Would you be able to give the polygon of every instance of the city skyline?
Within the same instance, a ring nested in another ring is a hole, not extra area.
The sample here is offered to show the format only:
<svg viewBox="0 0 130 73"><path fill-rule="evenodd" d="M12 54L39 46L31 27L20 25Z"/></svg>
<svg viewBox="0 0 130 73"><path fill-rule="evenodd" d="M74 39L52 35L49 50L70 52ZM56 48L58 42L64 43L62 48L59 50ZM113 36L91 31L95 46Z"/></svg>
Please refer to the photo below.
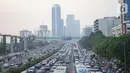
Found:
<svg viewBox="0 0 130 73"><path fill-rule="evenodd" d="M57 4L61 5L62 11L61 18L65 19L67 14L74 14L76 17L77 20L78 18L81 22L81 28L85 27L84 26L84 25L91 26L93 25L93 21L98 18L101 18L107 16L116 16L118 15L117 8L118 1L114 0L109 0L103 1L105 0L100 0L93 2L93 0L76 0L78 1L72 0L54 0L56 1L48 0L41 0L37 1L33 0L1 0L0 3L0 25L1 23L0 31L1 31L0 33L14 34L18 35L19 31L22 30L27 29L33 31L38 28L39 25L44 24L41 22L45 21L44 22L49 28L50 31L51 29L51 9L52 5Z"/></svg>

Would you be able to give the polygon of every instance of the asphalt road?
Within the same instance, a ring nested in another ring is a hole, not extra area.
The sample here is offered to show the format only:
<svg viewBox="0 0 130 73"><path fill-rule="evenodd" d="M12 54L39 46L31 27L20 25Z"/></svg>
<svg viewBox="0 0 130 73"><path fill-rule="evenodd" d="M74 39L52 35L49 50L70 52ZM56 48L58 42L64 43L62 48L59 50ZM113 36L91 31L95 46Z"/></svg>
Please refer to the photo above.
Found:
<svg viewBox="0 0 130 73"><path fill-rule="evenodd" d="M73 49L73 46L71 45L72 42L71 43L67 43L66 45L64 45L64 47L61 48L61 49L66 49L66 51L64 53L68 53L69 51L71 51L71 55L70 55L70 63L66 65L67 66L67 73L75 73L75 71L74 71L74 65L76 64L74 63L74 49ZM31 57L39 57L39 56L43 56L43 54L41 54L42 52L47 51L48 49L55 49L60 46L55 44L52 44L48 46L46 46L39 49L37 49L29 52L28 56L25 57L25 55L22 56L22 61L26 60L30 55ZM19 60L15 60L14 58L13 60L10 61L11 63L13 63L18 61L21 60L20 58ZM46 73L50 73L50 71L46 71ZM55 56L50 56L52 57L55 58ZM57 53L59 53L58 51ZM66 55L66 56L68 56ZM46 59L46 60L48 60ZM80 53L80 52L79 52ZM41 55L40 54L41 54ZM15 60L15 61L14 61Z"/></svg>
<svg viewBox="0 0 130 73"><path fill-rule="evenodd" d="M50 58L55 58L56 56L55 55L59 53L57 51L57 53L46 59L47 60ZM60 49L62 49L66 46L68 46L66 44ZM47 72L46 70L46 73L50 73L49 69ZM58 44L57 47L59 47ZM44 67L43 65L42 67ZM55 44L55 46L56 46L56 45ZM54 47L54 46L53 45L53 47ZM44 60L43 59L43 61L44 61ZM37 71L38 71L38 70L37 69ZM36 71L36 73L37 73L37 72Z"/></svg>
<svg viewBox="0 0 130 73"><path fill-rule="evenodd" d="M64 53L66 53L66 51L67 51L68 54L68 51L71 51L71 56L70 63L68 64L66 64L67 69L67 73L74 73L72 72L74 64L73 61L73 49L70 44L71 43L68 44L67 42L67 44L63 46L61 50L64 49L66 50ZM46 71L46 73L50 73L50 69L49 71ZM56 58L56 56L51 56L54 58ZM68 56L70 55L66 55L66 57ZM56 54L59 53L58 51ZM43 65L42 67L44 67ZM47 60L47 59L46 58L46 60ZM57 62L58 62L58 61L57 60ZM37 72L36 71L36 73L37 73Z"/></svg>
<svg viewBox="0 0 130 73"><path fill-rule="evenodd" d="M28 55L27 53L22 54L19 58L15 57L14 57L6 63L13 64L15 64L21 62L25 63L24 62L26 61L28 61L26 60L30 57L35 58L33 57L37 58L41 56L43 56L48 53L50 52L48 52L44 54L41 53L44 52L45 52L49 49L57 49L58 46L59 48L59 44L51 44L47 45L43 47L42 47L39 49L29 51ZM3 72L7 71L9 69L7 68L8 69L3 68L2 71ZM3 64L0 65L3 66Z"/></svg>

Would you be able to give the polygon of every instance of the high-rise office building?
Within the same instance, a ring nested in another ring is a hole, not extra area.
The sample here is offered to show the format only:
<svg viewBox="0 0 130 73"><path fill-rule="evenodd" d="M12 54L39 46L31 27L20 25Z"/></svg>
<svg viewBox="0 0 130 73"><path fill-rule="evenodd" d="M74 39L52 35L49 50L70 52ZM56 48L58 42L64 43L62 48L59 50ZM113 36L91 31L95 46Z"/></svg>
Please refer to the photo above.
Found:
<svg viewBox="0 0 130 73"><path fill-rule="evenodd" d="M83 28L82 32L82 36L90 36L90 35L92 32L92 27L87 27Z"/></svg>
<svg viewBox="0 0 130 73"><path fill-rule="evenodd" d="M112 28L115 26L117 26L121 24L120 21L120 19L116 17L105 17L102 19L96 19L94 22L94 27L93 25L94 31L95 32L99 30L102 31L103 35L108 36L106 37L110 36L114 36L112 34Z"/></svg>
<svg viewBox="0 0 130 73"><path fill-rule="evenodd" d="M69 14L68 16L67 14L66 23L66 36L76 37L80 37L80 21L79 20L75 20L75 16L73 14Z"/></svg>
<svg viewBox="0 0 130 73"><path fill-rule="evenodd" d="M63 36L63 27L64 23L62 18L61 20L61 10L60 5L56 4L54 6L53 4L52 11L52 36Z"/></svg>

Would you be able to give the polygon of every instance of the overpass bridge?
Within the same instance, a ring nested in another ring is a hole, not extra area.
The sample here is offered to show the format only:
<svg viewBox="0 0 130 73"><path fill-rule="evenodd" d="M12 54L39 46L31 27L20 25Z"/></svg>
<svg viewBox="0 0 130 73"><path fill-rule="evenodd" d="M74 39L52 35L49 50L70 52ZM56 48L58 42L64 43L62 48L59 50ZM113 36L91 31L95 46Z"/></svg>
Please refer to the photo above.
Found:
<svg viewBox="0 0 130 73"><path fill-rule="evenodd" d="M9 49L11 50L11 54L12 52L13 54L14 50L18 50L19 52L20 49L27 50L28 48L28 43L32 41L43 41L43 42L55 40L62 40L66 37L40 37L32 35L28 37L21 37L16 35L4 34L0 34L0 42L1 40L0 45L0 50L1 48L4 53L5 54L6 54L6 50ZM70 37L74 40L78 40L81 38L79 37ZM7 43L8 40L11 42L9 43ZM8 39L6 38L10 38Z"/></svg>
<svg viewBox="0 0 130 73"><path fill-rule="evenodd" d="M55 36L57 37L51 36L53 37L46 37L34 36L38 39L42 38L43 40L43 38L46 39L62 39L66 37ZM70 37L73 39L80 39L82 37Z"/></svg>
<svg viewBox="0 0 130 73"><path fill-rule="evenodd" d="M35 39L38 40L63 40L65 38L67 37L58 37L60 36L56 37L43 37L35 36ZM82 37L71 37L71 39L80 39Z"/></svg>

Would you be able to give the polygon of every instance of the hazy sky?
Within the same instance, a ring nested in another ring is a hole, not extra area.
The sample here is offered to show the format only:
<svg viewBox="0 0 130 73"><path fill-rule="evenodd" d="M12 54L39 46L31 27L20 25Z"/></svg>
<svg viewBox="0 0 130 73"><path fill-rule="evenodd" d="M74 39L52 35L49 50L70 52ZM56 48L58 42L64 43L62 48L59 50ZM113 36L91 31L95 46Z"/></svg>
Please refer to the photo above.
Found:
<svg viewBox="0 0 130 73"><path fill-rule="evenodd" d="M118 0L0 0L0 33L15 34L19 34L19 30L27 29L30 30L34 31L34 30L39 28L39 25L44 23L44 24L48 25L50 30L51 30L51 11L52 5L56 4L60 4L61 8L61 15L64 20L66 19L66 15L69 14L75 14L76 19L79 19L81 22L81 27L82 29L85 25L89 26L93 25L93 21L98 18L101 18L105 16L116 16L118 15L117 8Z"/></svg>

